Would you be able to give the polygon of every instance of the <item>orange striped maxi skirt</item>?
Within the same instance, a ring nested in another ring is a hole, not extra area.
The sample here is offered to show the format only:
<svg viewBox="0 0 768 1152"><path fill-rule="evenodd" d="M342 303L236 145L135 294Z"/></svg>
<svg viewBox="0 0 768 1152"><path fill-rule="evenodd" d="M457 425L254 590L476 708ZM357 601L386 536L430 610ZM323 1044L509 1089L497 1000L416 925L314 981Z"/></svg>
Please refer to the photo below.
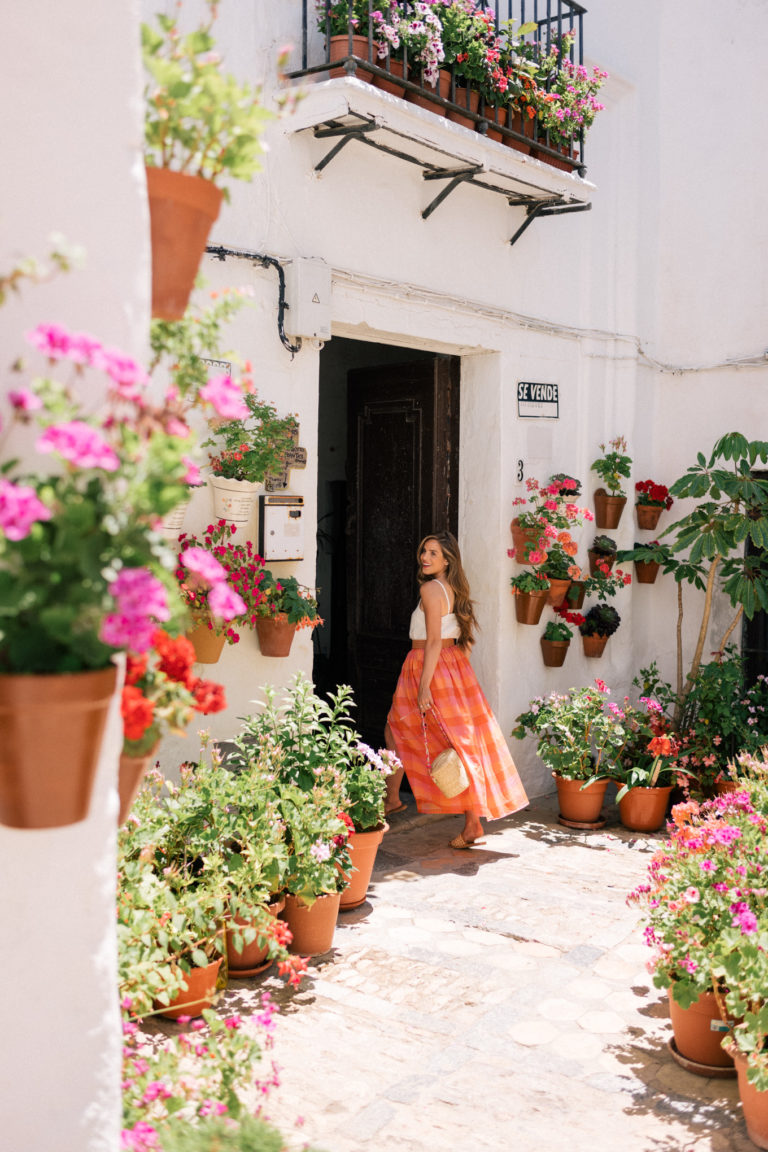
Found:
<svg viewBox="0 0 768 1152"><path fill-rule="evenodd" d="M431 686L432 697L452 746L458 751L470 777L469 789L453 799L447 799L432 781L428 770L421 715L417 703L417 693L424 660L424 650L412 649L406 658L397 685L388 719L398 755L403 764L420 813L457 813L470 811L486 819L497 819L527 806L528 799L503 735L477 680L466 652L459 646L442 648ZM446 740L433 715L427 712L427 739L430 763L446 745Z"/></svg>

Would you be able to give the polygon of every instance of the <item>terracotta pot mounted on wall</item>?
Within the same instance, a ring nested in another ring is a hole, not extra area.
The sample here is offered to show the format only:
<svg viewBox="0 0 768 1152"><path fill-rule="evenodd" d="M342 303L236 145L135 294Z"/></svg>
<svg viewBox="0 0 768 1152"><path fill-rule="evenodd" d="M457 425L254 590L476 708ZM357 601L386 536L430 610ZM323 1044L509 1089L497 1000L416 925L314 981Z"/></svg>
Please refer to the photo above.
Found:
<svg viewBox="0 0 768 1152"><path fill-rule="evenodd" d="M218 216L223 194L211 181L162 168L146 167L150 211L152 254L152 314L154 318L174 321L183 319L212 226Z"/></svg>
<svg viewBox="0 0 768 1152"><path fill-rule="evenodd" d="M606 529L614 529L618 527L624 507L627 501L626 496L613 496L608 494L605 489L599 488L594 492L595 516L595 523L597 528Z"/></svg>

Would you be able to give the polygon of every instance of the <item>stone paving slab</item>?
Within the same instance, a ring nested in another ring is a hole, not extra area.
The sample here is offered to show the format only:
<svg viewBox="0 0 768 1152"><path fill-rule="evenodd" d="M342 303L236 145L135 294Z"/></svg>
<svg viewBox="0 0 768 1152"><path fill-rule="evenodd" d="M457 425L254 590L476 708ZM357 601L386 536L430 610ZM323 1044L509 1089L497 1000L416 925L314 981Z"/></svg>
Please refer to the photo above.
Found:
<svg viewBox="0 0 768 1152"><path fill-rule="evenodd" d="M228 1009L245 1011L268 989L280 1007L274 1052L283 1080L266 1109L297 1151L309 1144L330 1152L452 1152L463 1148L481 1152L753 1152L743 1124L735 1081L702 1079L685 1072L671 1058L666 1044L671 1033L665 996L652 986L635 911L625 905L625 894L641 880L659 836L637 837L609 819L604 830L588 833L563 829L557 822L554 797L490 826L486 846L465 853L446 846L461 826L460 818L418 817L410 811L394 817L379 856L370 897L360 909L341 915L332 952L311 962L310 975L295 992L273 975L233 983L224 995Z"/></svg>

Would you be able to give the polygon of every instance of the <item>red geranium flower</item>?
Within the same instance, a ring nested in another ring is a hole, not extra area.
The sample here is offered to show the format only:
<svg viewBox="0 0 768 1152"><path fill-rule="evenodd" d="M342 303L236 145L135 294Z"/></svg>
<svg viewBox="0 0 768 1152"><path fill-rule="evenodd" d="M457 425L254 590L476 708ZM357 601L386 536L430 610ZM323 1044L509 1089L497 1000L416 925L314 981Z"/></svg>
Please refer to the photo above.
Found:
<svg viewBox="0 0 768 1152"><path fill-rule="evenodd" d="M226 708L226 702L224 688L221 684L197 678L190 687L195 698L197 711L205 715L221 711Z"/></svg>
<svg viewBox="0 0 768 1152"><path fill-rule="evenodd" d="M191 642L183 636L173 638L162 630L157 630L153 637L153 646L159 657L159 668L169 679L183 684L191 689L194 679L192 671L195 660L195 650Z"/></svg>
<svg viewBox="0 0 768 1152"><path fill-rule="evenodd" d="M121 704L121 711L124 727L124 734L126 739L135 741L140 740L151 725L154 717L154 704L144 696L140 689L131 685L127 685L123 688Z"/></svg>

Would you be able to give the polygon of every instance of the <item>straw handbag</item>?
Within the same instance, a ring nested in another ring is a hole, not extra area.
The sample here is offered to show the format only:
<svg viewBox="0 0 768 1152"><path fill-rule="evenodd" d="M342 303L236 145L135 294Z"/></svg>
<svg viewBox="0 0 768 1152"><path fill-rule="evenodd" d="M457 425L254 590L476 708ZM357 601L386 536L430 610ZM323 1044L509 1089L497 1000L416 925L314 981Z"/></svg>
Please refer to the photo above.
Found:
<svg viewBox="0 0 768 1152"><path fill-rule="evenodd" d="M437 710L433 708L432 710L439 727L448 744L430 763L425 714L421 715L427 764L431 778L440 791L447 799L451 799L466 791L470 782L466 768L457 751L450 743L450 739Z"/></svg>

